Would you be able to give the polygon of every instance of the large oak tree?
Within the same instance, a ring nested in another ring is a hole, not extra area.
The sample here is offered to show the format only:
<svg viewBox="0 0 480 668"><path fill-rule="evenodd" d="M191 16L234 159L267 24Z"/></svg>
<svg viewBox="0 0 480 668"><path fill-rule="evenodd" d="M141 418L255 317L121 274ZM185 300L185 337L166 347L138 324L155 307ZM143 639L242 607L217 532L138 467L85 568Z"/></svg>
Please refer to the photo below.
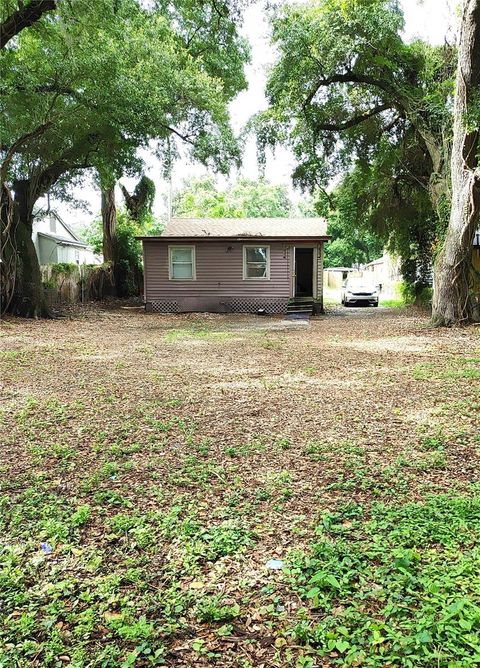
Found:
<svg viewBox="0 0 480 668"><path fill-rule="evenodd" d="M448 45L434 47L419 41L407 43L402 38L403 16L398 2L391 0L316 0L303 5L286 5L272 18L273 40L279 55L269 77L267 88L270 106L255 122L261 147L283 142L290 145L297 159L294 179L304 187L324 186L333 176L349 174L356 169L372 183L372 175L380 185L371 200L373 211L389 216L388 225L403 232L409 211L417 200L423 207L415 216L425 215L425 226L434 227L432 245L439 244L447 222L451 196L450 155L452 132L452 90L456 59L456 49ZM465 306L462 316L457 312L445 318L445 322L474 317L471 303L466 297L471 225L465 235L461 263L462 286L457 282L458 298ZM423 193L427 193L436 222L425 208ZM437 263L437 278L446 270L441 254ZM435 303L438 311L439 301L451 300L452 293L443 292ZM479 123L467 114L474 131ZM451 246L453 237L449 234L445 246ZM362 210L369 215L367 200ZM378 160L382 156L389 156L387 161Z"/></svg>
<svg viewBox="0 0 480 668"><path fill-rule="evenodd" d="M171 160L175 152L175 140L183 142L194 158L225 171L238 156L238 146L229 124L228 103L245 85L243 66L248 57L248 48L237 32L237 9L233 2L212 0L201 3L185 0L173 4L159 0L150 4L134 0L79 0L74 3L59 2L57 12L45 14L32 29L21 31L2 51L0 66L5 75L0 92L4 111L1 129L4 182L14 193L13 220L2 219L3 232L8 228L10 245L3 244L6 252L17 256L12 307L16 313L33 316L46 314L38 264L31 239L34 206L40 197L57 189L86 170L94 168L100 176L102 187L108 190L120 175L137 173L142 168L137 149L150 147L153 140L158 154ZM5 193L2 212L8 211Z"/></svg>
<svg viewBox="0 0 480 668"><path fill-rule="evenodd" d="M470 262L473 238L480 219L480 41L480 0L464 0L463 5L459 40L454 112L454 127L451 163L452 205L446 237L436 265L433 308L433 319L436 324L447 325L473 319L480 320L480 309L471 292L471 279Z"/></svg>

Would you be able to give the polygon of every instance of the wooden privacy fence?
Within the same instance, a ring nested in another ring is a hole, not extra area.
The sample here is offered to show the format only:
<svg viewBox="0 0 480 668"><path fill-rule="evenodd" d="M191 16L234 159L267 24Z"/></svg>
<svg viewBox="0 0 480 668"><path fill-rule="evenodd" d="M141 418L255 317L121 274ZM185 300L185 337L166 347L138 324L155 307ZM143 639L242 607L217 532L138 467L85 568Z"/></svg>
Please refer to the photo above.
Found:
<svg viewBox="0 0 480 668"><path fill-rule="evenodd" d="M42 280L49 305L58 304L63 304L103 299L107 297L116 296L112 270L108 264L100 265L81 265L66 263L41 266Z"/></svg>

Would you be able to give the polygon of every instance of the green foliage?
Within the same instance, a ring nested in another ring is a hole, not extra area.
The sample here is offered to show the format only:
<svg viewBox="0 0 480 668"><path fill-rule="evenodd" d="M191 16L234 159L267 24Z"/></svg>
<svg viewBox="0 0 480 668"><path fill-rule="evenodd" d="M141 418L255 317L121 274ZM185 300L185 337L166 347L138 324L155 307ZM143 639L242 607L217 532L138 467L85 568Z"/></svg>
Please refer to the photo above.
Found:
<svg viewBox="0 0 480 668"><path fill-rule="evenodd" d="M324 261L325 267L351 267L357 264L367 263L381 256L383 249L383 245L381 239L373 234L362 221L360 224L353 220L342 198L340 188L333 196L333 201L337 203L337 209L331 211L327 214L328 226L327 231L332 237L331 241L325 246L325 252Z"/></svg>
<svg viewBox="0 0 480 668"><path fill-rule="evenodd" d="M129 213L121 209L117 214L116 237L117 251L119 259L118 264L118 269L123 288L122 292L127 296L136 296L138 292L138 277L143 270L142 265L142 252L141 243L134 237L144 234L157 234L161 232L161 227L151 214L145 213L138 222L133 220ZM96 253L101 253L103 244L103 232L102 221L99 217L85 231L85 237Z"/></svg>
<svg viewBox="0 0 480 668"><path fill-rule="evenodd" d="M155 197L155 185L153 180L144 175L142 175L134 190L133 197L142 204L138 215L140 224L148 222L148 217L152 215L153 206Z"/></svg>
<svg viewBox="0 0 480 668"><path fill-rule="evenodd" d="M273 41L279 55L269 77L267 88L270 106L251 122L257 133L260 151L280 143L289 145L298 161L293 176L298 185L313 191L341 174L343 179L336 193L334 229L337 224L349 232L327 250L329 264L351 264L340 260L365 254L364 231L402 258L405 279L421 291L425 286L432 256L445 227L445 201L448 197L448 145L451 134L451 100L456 59L455 50L447 45L436 47L417 41L407 44L402 39L403 17L399 3L392 0L312 0L306 4L286 4L272 15Z"/></svg>
<svg viewBox="0 0 480 668"><path fill-rule="evenodd" d="M402 282L400 286L400 291L404 303L409 304L427 305L431 303L433 291L431 287L422 287L417 283Z"/></svg>
<svg viewBox="0 0 480 668"><path fill-rule="evenodd" d="M61 274L65 276L70 276L78 270L76 263L63 263L57 263L50 265L50 267L52 278L56 277Z"/></svg>
<svg viewBox="0 0 480 668"><path fill-rule="evenodd" d="M231 217L235 218L248 217L288 217L293 209L286 186L281 185L273 185L262 179L255 181L247 179L241 179L237 182L228 186L224 191L218 189L213 178L208 177L199 179L193 179L185 183L181 190L176 192L173 199L173 209L174 215L184 217Z"/></svg>
<svg viewBox="0 0 480 668"><path fill-rule="evenodd" d="M327 656L333 665L361 665L378 668L388 665L412 668L437 665L459 668L480 663L480 608L478 598L480 555L478 541L478 524L480 520L480 497L431 496L425 502L391 506L374 505L369 516L355 503L347 503L338 512L325 514L318 530L319 540L312 548L311 555L298 554L292 561L290 575L301 596L310 607L323 611L320 621L299 623L294 632L297 641L314 646L320 656Z"/></svg>
<svg viewBox="0 0 480 668"><path fill-rule="evenodd" d="M204 623L215 622L228 622L234 620L240 614L240 608L238 604L228 605L222 604L222 596L212 596L210 597L205 597L199 600L196 606L196 615L199 620Z"/></svg>
<svg viewBox="0 0 480 668"><path fill-rule="evenodd" d="M446 101L451 96L455 54L449 47L434 47L418 41L407 45L402 40L403 16L398 3L390 0L372 0L368 2L353 0L316 0L305 5L287 4L272 16L273 41L280 54L266 85L271 107L255 120L261 147L285 141L291 145L299 163L294 175L297 181L308 187L351 166L355 159L370 158L380 138L385 137L394 143L402 140L404 131L418 131L417 140L425 146L425 130L435 133L451 123Z"/></svg>
<svg viewBox="0 0 480 668"><path fill-rule="evenodd" d="M428 191L429 169L420 174L419 168L428 164L427 158L413 142L394 145L387 141L379 141L375 155L368 161L359 159L355 166L344 178L335 193L336 215L348 232L348 240L361 233L371 240L378 251L380 245L401 258L401 270L405 281L411 286L414 293L419 294L428 285L435 242L439 232L437 220ZM423 182L424 187L418 187Z"/></svg>
<svg viewBox="0 0 480 668"><path fill-rule="evenodd" d="M95 167L106 184L121 175L137 172L142 163L136 152L154 138L167 168L175 154L175 139L186 140L192 156L223 171L238 157L238 145L229 124L227 104L246 84L243 67L250 54L245 41L237 32L238 8L234 1L196 3L186 0L174 3L145 3L135 0L81 0L75 3L59 2L55 17L47 15L30 30L25 30L0 53L1 62L4 112L1 127L2 145L8 146L21 137L25 137L10 167L10 178L38 175L38 195L73 178L86 168Z"/></svg>
<svg viewBox="0 0 480 668"><path fill-rule="evenodd" d="M351 267L358 264L365 264L381 256L387 240L373 230L369 222L368 212L370 204L365 202L365 194L362 189L358 187L356 175L352 173L343 179L329 196L321 189L317 189L314 194L313 205L319 215L326 217L328 222L328 233L333 239L325 246L324 267Z"/></svg>

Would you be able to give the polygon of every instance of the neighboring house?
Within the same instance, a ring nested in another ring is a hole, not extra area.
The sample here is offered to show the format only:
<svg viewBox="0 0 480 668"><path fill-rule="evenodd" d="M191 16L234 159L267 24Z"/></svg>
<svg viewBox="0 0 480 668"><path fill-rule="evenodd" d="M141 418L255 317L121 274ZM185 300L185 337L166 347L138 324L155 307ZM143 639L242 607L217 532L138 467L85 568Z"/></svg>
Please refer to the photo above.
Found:
<svg viewBox="0 0 480 668"><path fill-rule="evenodd" d="M402 281L402 276L400 270L400 260L385 252L382 257L367 264L363 267L363 276L369 276L375 284L380 284L384 287L390 287Z"/></svg>
<svg viewBox="0 0 480 668"><path fill-rule="evenodd" d="M32 237L40 265L45 265L61 263L88 264L102 264L103 258L99 255L95 254L92 248L80 239L76 233L64 222L56 212L52 211L41 217L34 218Z"/></svg>
<svg viewBox="0 0 480 668"><path fill-rule="evenodd" d="M340 289L347 278L349 273L356 271L356 270L352 268L342 267L328 267L324 269L324 279L325 287L336 289Z"/></svg>
<svg viewBox="0 0 480 668"><path fill-rule="evenodd" d="M256 312L263 309L268 313L283 313L291 300L310 302L315 312L323 311L323 245L329 238L326 233L326 220L319 218L293 219L282 218L180 219L170 220L161 236L142 237L144 262L144 297L147 310L166 312L208 311L213 312Z"/></svg>

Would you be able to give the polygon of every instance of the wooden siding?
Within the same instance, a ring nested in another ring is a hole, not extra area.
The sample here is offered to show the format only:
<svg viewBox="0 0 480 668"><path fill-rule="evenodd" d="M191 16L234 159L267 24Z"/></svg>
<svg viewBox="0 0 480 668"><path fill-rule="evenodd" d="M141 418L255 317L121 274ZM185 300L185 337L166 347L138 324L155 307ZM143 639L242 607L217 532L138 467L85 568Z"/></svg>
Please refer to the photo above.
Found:
<svg viewBox="0 0 480 668"><path fill-rule="evenodd" d="M145 291L145 301L149 302L161 299L234 297L289 297L291 272L290 263L289 244L274 242L265 242L270 248L270 280L243 280L243 242L196 242L196 280L169 280L168 269L168 246L173 244L159 241L151 242L144 240ZM256 244L258 240L251 240L250 244ZM178 245L182 245L183 240L179 239Z"/></svg>
<svg viewBox="0 0 480 668"><path fill-rule="evenodd" d="M324 250L324 244L319 244L318 248L317 259L317 277L316 275L317 282L316 299L320 305L320 309L323 310L323 278Z"/></svg>

